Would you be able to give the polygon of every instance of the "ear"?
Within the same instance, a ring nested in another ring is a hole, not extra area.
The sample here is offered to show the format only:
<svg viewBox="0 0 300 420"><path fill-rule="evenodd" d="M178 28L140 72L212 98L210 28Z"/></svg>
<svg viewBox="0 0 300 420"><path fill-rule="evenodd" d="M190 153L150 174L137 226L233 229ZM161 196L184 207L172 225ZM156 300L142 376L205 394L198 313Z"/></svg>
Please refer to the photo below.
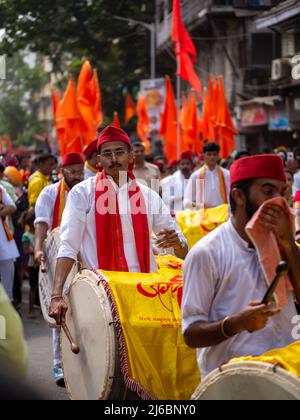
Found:
<svg viewBox="0 0 300 420"><path fill-rule="evenodd" d="M231 192L231 194L238 208L239 207L245 208L246 204L246 196L242 189L238 188L234 188Z"/></svg>

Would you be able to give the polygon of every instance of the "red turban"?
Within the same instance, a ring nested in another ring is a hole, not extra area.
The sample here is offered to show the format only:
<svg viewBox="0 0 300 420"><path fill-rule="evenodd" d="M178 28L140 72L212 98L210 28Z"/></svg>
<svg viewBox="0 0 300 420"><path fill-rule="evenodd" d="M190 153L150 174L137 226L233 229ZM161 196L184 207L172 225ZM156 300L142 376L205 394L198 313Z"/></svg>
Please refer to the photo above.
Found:
<svg viewBox="0 0 300 420"><path fill-rule="evenodd" d="M62 167L70 166L73 165L80 164L84 165L84 160L82 154L75 152L64 155L62 158Z"/></svg>
<svg viewBox="0 0 300 420"><path fill-rule="evenodd" d="M95 152L97 151L97 146L98 140L95 140L88 145L87 145L83 151L84 154L87 159Z"/></svg>
<svg viewBox="0 0 300 420"><path fill-rule="evenodd" d="M299 202L300 202L300 190L298 190L295 195L294 199L294 203Z"/></svg>
<svg viewBox="0 0 300 420"><path fill-rule="evenodd" d="M180 156L180 161L185 160L189 160L193 162L194 156L194 154L190 151L184 151L186 152L182 152Z"/></svg>
<svg viewBox="0 0 300 420"><path fill-rule="evenodd" d="M274 179L285 182L287 181L283 162L281 158L277 155L256 155L248 157L243 158L235 161L230 170L230 182L231 186L240 181L252 179L265 178Z"/></svg>
<svg viewBox="0 0 300 420"><path fill-rule="evenodd" d="M122 142L130 146L131 148L131 143L129 137L125 131L119 128L112 126L108 126L99 134L97 142L97 147L99 150L101 146L106 143L111 142Z"/></svg>
<svg viewBox="0 0 300 420"><path fill-rule="evenodd" d="M168 166L172 168L179 166L178 165L178 161L176 160L171 160L173 161L169 161Z"/></svg>

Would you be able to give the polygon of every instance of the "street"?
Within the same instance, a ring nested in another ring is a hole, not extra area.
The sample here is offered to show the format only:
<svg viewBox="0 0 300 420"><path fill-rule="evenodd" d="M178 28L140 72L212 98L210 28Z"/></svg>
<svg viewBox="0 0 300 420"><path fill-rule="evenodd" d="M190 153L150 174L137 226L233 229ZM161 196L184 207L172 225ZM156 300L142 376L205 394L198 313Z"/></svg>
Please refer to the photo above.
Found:
<svg viewBox="0 0 300 420"><path fill-rule="evenodd" d="M51 331L46 324L38 310L36 310L36 320L30 320L27 318L28 304L28 290L27 285L24 288L24 295L22 309L22 313L25 330L25 334L29 349L29 359L28 382L41 396L43 398L47 400L69 400L66 390L56 386L52 372L52 342Z"/></svg>

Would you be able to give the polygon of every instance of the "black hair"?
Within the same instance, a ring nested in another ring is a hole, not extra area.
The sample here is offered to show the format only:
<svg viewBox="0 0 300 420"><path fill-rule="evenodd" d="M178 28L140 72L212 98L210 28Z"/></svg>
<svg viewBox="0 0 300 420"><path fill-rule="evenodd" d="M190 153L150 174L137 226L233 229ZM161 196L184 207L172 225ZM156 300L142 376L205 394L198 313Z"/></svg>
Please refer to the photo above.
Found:
<svg viewBox="0 0 300 420"><path fill-rule="evenodd" d="M236 182L236 183L231 186L231 191L237 188L242 190L246 196L246 197L250 197L249 196L250 189L254 182L254 179L247 179L249 180L244 180ZM230 205L232 213L234 216L236 213L237 207L236 202L235 202L231 193L230 191Z"/></svg>
<svg viewBox="0 0 300 420"><path fill-rule="evenodd" d="M235 160L238 160L244 157L248 157L251 156L250 152L246 150L245 150L238 152L235 157Z"/></svg>
<svg viewBox="0 0 300 420"><path fill-rule="evenodd" d="M206 153L211 152L215 152L220 153L220 147L217 143L211 142L207 142L204 146L203 152Z"/></svg>
<svg viewBox="0 0 300 420"><path fill-rule="evenodd" d="M38 164L42 164L46 162L51 159L55 160L53 161L57 161L57 160L54 155L53 155L49 153L45 153L43 154L38 156L36 162Z"/></svg>
<svg viewBox="0 0 300 420"><path fill-rule="evenodd" d="M0 173L3 173L5 169L4 165L1 163L0 164Z"/></svg>

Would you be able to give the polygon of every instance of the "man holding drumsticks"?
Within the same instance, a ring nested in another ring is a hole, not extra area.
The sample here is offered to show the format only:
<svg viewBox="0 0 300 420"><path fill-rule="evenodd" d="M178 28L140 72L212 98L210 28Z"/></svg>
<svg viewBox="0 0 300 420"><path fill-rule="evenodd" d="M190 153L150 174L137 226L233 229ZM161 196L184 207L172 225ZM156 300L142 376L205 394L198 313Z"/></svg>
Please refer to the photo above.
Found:
<svg viewBox="0 0 300 420"><path fill-rule="evenodd" d="M288 206L286 211L279 205L268 203L257 214L258 210L267 200L284 197L286 186L286 178L282 161L277 155L258 155L239 160L231 167L231 204L232 216L229 221L200 241L192 250L186 260L184 269L183 324L183 331L187 345L198 349L198 362L203 376L235 357L251 356L259 356L269 350L287 346L295 340L292 335L293 325L292 320L296 314L295 299L300 302L300 252L296 245ZM250 220L256 220L258 228L266 230L266 236L261 238L262 243L271 232L274 234L283 259L287 261L289 266L289 276L291 283L288 288L282 280L281 286L284 287L285 303L279 308L261 304L267 289L266 280L260 262L258 253L245 229Z"/></svg>
<svg viewBox="0 0 300 420"><path fill-rule="evenodd" d="M116 127L108 126L98 136L98 162L104 170L94 178L90 178L77 186L71 191L63 217L61 228L61 246L58 257L53 294L49 314L60 325L65 322L65 315L68 308L62 296L63 286L79 252L84 266L93 269L101 269L110 271L137 272L149 273L157 270L157 265L151 247L151 240L150 236L152 231L158 236L157 246L164 248L173 248L177 257L184 258L188 251L187 243L175 221L157 193L136 181L132 171L134 161L129 137L124 131Z"/></svg>

